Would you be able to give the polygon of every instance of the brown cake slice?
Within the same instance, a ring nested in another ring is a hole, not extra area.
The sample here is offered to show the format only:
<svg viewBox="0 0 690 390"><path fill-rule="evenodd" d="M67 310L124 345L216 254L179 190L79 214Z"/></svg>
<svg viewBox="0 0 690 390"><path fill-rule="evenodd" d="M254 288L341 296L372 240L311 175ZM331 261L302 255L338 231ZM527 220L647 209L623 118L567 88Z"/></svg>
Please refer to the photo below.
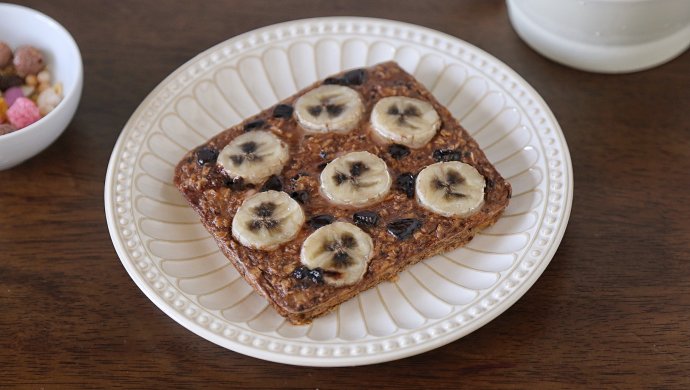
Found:
<svg viewBox="0 0 690 390"><path fill-rule="evenodd" d="M294 324L302 324L328 312L355 295L384 281L393 279L405 268L431 256L458 248L469 242L479 230L495 223L508 204L512 189L487 159L477 144L444 107L417 81L392 61L341 73L320 81L237 125L220 133L184 156L175 169L174 183L194 209L223 252L249 284L281 314Z"/></svg>

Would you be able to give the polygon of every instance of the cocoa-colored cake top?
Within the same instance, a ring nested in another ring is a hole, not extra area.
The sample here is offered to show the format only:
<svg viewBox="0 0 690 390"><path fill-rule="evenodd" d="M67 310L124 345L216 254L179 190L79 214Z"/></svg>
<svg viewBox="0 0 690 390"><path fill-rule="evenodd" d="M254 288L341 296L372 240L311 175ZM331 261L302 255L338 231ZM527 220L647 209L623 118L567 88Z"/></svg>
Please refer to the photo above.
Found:
<svg viewBox="0 0 690 390"><path fill-rule="evenodd" d="M178 165L175 174L175 184L201 217L202 222L246 280L271 302L284 315L313 312L318 314L351 296L351 291L360 291L392 277L406 266L439 252L465 243L476 229L494 220L506 208L510 194L510 186L493 167L477 144L444 107L417 81L392 61L365 69L337 75L324 82L346 84L361 95L365 111L359 126L346 134L328 133L321 134L305 133L291 111L295 101L306 92L323 84L319 82L274 106L219 134L186 155ZM300 266L300 249L303 242L318 226L319 219L352 222L355 213L365 211L379 215L375 226L359 225L373 238L374 250L367 271L361 281L354 285L337 288L308 278L297 279L292 273ZM269 251L255 250L242 245L231 235L231 224L235 213L244 200L263 188L283 190L301 203L307 221L293 240ZM409 183L422 168L441 160L458 160L474 166L486 180L485 199L481 210L467 218L440 216L420 206ZM361 208L350 208L331 204L319 191L319 175L325 164L337 157L352 151L368 151L383 159L393 180L391 191L380 202ZM403 96L420 99L431 103L441 118L441 125L436 135L424 147L413 149L384 143L373 137L369 119L372 108L382 97ZM290 157L281 174L262 184L250 185L228 177L215 161L217 153L238 135L259 129L272 132L289 146ZM399 219L413 219L418 226L408 237L397 237L389 231L388 224Z"/></svg>

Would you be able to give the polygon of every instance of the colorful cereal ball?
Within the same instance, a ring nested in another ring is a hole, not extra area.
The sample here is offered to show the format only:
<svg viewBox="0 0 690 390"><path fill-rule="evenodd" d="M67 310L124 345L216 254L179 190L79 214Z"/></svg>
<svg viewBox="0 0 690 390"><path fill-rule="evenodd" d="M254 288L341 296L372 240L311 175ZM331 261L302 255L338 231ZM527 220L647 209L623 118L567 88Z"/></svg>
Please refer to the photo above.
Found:
<svg viewBox="0 0 690 390"><path fill-rule="evenodd" d="M9 107L9 106L5 100L1 95L0 97L0 124L1 124L7 121L7 118L6 113Z"/></svg>
<svg viewBox="0 0 690 390"><path fill-rule="evenodd" d="M45 62L42 53L37 49L31 46L21 46L14 53L13 63L17 73L21 78L31 74L37 74L45 68Z"/></svg>
<svg viewBox="0 0 690 390"><path fill-rule="evenodd" d="M56 92L55 88L48 88L40 93L36 101L41 115L44 116L54 110L61 101L63 97Z"/></svg>
<svg viewBox="0 0 690 390"><path fill-rule="evenodd" d="M19 129L30 125L38 121L41 117L38 106L31 100L24 97L19 97L7 111L7 116L11 125Z"/></svg>
<svg viewBox="0 0 690 390"><path fill-rule="evenodd" d="M11 107L17 99L21 97L25 97L25 96L21 87L12 87L8 89L7 89L4 94L3 96L9 108L10 107Z"/></svg>
<svg viewBox="0 0 690 390"><path fill-rule="evenodd" d="M4 42L0 41L0 68L2 68L10 64L12 57L12 51L8 45Z"/></svg>

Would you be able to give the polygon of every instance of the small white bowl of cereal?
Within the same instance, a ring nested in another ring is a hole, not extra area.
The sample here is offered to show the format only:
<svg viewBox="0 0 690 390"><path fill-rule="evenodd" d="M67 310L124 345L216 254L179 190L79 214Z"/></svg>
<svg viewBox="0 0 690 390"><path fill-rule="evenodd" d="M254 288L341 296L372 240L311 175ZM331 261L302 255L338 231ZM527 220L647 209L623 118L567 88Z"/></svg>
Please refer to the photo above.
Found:
<svg viewBox="0 0 690 390"><path fill-rule="evenodd" d="M83 68L81 56L78 46L67 30L53 19L39 12L26 7L10 4L0 3L0 14L2 18L0 25L0 170L8 169L36 155L53 143L65 130L75 113L81 97L83 82Z"/></svg>

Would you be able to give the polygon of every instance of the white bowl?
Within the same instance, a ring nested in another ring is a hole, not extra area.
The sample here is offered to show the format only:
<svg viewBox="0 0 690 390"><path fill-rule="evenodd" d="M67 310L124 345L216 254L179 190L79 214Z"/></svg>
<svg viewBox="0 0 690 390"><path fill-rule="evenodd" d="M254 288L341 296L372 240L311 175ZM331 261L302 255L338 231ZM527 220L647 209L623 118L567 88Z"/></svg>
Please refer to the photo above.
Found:
<svg viewBox="0 0 690 390"><path fill-rule="evenodd" d="M22 6L0 3L0 20L0 40L5 41L13 50L22 45L31 45L42 51L53 80L63 84L63 99L55 109L43 118L31 125L8 134L0 135L0 170L8 169L34 156L45 149L61 135L73 117L81 97L83 81L83 71L81 55L78 46L67 30L53 19L37 11Z"/></svg>
<svg viewBox="0 0 690 390"><path fill-rule="evenodd" d="M643 70L661 64L674 58L687 49L690 44L690 0L507 0L510 20L517 33L532 47L546 57L569 66L583 70L606 73L619 73Z"/></svg>

